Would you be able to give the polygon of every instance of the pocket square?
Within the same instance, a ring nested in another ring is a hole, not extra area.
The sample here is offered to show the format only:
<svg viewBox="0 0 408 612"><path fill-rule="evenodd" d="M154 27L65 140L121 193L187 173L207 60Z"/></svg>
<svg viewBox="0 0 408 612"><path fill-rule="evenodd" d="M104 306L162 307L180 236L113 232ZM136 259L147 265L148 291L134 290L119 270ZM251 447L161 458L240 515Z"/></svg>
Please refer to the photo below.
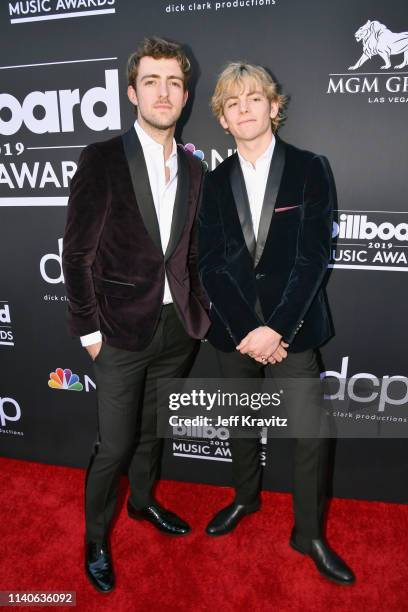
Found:
<svg viewBox="0 0 408 612"><path fill-rule="evenodd" d="M300 205L292 205L294 206L290 206L275 208L275 213L279 212L283 212L300 207Z"/></svg>

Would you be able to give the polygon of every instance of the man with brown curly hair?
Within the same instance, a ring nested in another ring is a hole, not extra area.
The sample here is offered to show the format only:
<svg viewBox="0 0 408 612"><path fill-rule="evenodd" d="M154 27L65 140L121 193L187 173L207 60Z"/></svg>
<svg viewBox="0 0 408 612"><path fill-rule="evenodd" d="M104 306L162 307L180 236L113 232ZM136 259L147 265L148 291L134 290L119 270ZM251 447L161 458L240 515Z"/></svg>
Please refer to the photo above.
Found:
<svg viewBox="0 0 408 612"><path fill-rule="evenodd" d="M86 574L97 590L107 592L114 588L114 577L108 543L108 533L116 507L119 478L124 467L128 468L130 491L127 509L130 518L149 522L160 531L174 536L187 534L191 529L186 522L160 505L154 498L153 489L161 454L161 442L156 433L156 388L158 379L184 376L197 350L197 340L204 337L208 328L207 301L200 285L196 260L197 255L195 223L203 178L203 168L200 162L174 142L175 127L188 98L187 84L190 73L190 62L179 44L153 37L145 40L128 61L128 95L138 118L128 132L110 140L89 145L82 153L77 172L72 180L64 242L63 265L69 305L69 323L72 334L78 336L94 363L98 401L98 441L87 472L85 496L86 542Z"/></svg>
<svg viewBox="0 0 408 612"><path fill-rule="evenodd" d="M220 74L212 100L212 108L222 127L232 135L237 147L237 153L228 158L206 177L202 204L199 217L199 267L202 281L211 303L210 316L212 323L208 338L216 348L222 375L227 378L249 378L270 377L280 379L289 416L295 416L295 438L293 496L295 523L290 542L292 548L311 557L319 571L326 577L340 584L354 583L354 574L327 543L322 534L328 441L318 436L322 409L316 349L332 334L323 286L330 255L334 187L328 162L323 156L299 149L282 141L276 134L282 121L285 99L279 92L278 84L264 68L244 63L231 63ZM235 437L232 432L231 443L235 497L233 503L219 511L207 526L207 534L218 537L233 530L245 516L260 508L261 468L259 457L259 440L255 437Z"/></svg>

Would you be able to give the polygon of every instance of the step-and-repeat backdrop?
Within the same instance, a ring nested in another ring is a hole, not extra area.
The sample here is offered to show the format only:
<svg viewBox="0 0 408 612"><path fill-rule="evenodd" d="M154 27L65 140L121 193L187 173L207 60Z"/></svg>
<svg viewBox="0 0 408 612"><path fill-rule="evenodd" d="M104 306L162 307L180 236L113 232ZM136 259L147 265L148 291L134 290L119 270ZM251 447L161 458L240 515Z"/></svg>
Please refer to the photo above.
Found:
<svg viewBox="0 0 408 612"><path fill-rule="evenodd" d="M82 148L90 142L107 139L127 129L134 120L126 95L125 63L128 56L144 36L155 34L183 42L193 59L195 75L189 104L178 137L200 155L212 170L233 151L233 144L211 115L208 102L218 73L227 60L246 60L270 68L290 98L287 123L281 132L282 138L302 148L325 154L332 164L338 191L338 212L327 288L337 335L322 351L324 374L338 381L337 397L345 408L336 415L340 420L375 399L379 416L386 418L407 400L408 384L407 351L408 216L407 191L408 41L408 9L405 1L353 0L240 0L193 2L161 0L11 0L1 3L0 18L0 455L85 468L96 436L96 397L92 363L76 339L69 338L65 322L66 300L61 264L62 240L69 187ZM407 478L408 464L407 442L396 431L393 439L339 439L334 446L333 494L340 496L408 502ZM165 447L162 476L190 481L226 484L230 481L231 462L227 428L190 430L180 427ZM291 485L291 441L268 439L261 431L265 489L289 490ZM191 375L219 376L209 344L203 343ZM49 387L50 375L61 384Z"/></svg>

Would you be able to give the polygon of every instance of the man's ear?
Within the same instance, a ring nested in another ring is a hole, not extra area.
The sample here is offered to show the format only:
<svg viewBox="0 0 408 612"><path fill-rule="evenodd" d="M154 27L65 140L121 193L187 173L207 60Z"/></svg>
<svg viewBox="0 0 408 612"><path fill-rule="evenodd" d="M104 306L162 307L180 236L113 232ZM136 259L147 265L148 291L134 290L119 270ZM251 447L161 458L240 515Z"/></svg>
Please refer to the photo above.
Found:
<svg viewBox="0 0 408 612"><path fill-rule="evenodd" d="M134 106L137 106L137 97L136 92L133 86L131 85L129 85L127 90L127 94L130 101Z"/></svg>
<svg viewBox="0 0 408 612"><path fill-rule="evenodd" d="M273 119L278 115L279 111L279 103L276 101L271 101L270 106L271 110L270 111L270 115L271 119Z"/></svg>
<svg viewBox="0 0 408 612"><path fill-rule="evenodd" d="M186 89L184 93L183 100L183 108L186 104L189 96L189 93L187 89Z"/></svg>
<svg viewBox="0 0 408 612"><path fill-rule="evenodd" d="M219 121L224 130L228 130L228 125L226 120L225 119L224 115L222 115L219 117Z"/></svg>

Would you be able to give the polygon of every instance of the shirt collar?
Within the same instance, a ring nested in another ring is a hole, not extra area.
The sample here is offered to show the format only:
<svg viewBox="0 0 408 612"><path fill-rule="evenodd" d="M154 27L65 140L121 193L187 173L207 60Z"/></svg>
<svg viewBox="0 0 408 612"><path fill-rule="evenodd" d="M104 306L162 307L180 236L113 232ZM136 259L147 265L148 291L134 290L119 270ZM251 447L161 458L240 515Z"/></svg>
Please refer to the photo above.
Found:
<svg viewBox="0 0 408 612"><path fill-rule="evenodd" d="M136 119L134 126L135 129L143 150L154 150L159 151L163 153L164 149L163 145L154 140L140 125ZM173 137L173 142L172 151L166 164L175 156L177 156L177 147L175 139Z"/></svg>
<svg viewBox="0 0 408 612"><path fill-rule="evenodd" d="M266 163L270 162L272 157L276 141L275 137L276 136L272 135L272 139L270 143L264 153L259 156L255 162L255 169L259 163L265 162ZM237 150L238 155L241 165L253 168L253 164L244 158L240 153L238 149Z"/></svg>

